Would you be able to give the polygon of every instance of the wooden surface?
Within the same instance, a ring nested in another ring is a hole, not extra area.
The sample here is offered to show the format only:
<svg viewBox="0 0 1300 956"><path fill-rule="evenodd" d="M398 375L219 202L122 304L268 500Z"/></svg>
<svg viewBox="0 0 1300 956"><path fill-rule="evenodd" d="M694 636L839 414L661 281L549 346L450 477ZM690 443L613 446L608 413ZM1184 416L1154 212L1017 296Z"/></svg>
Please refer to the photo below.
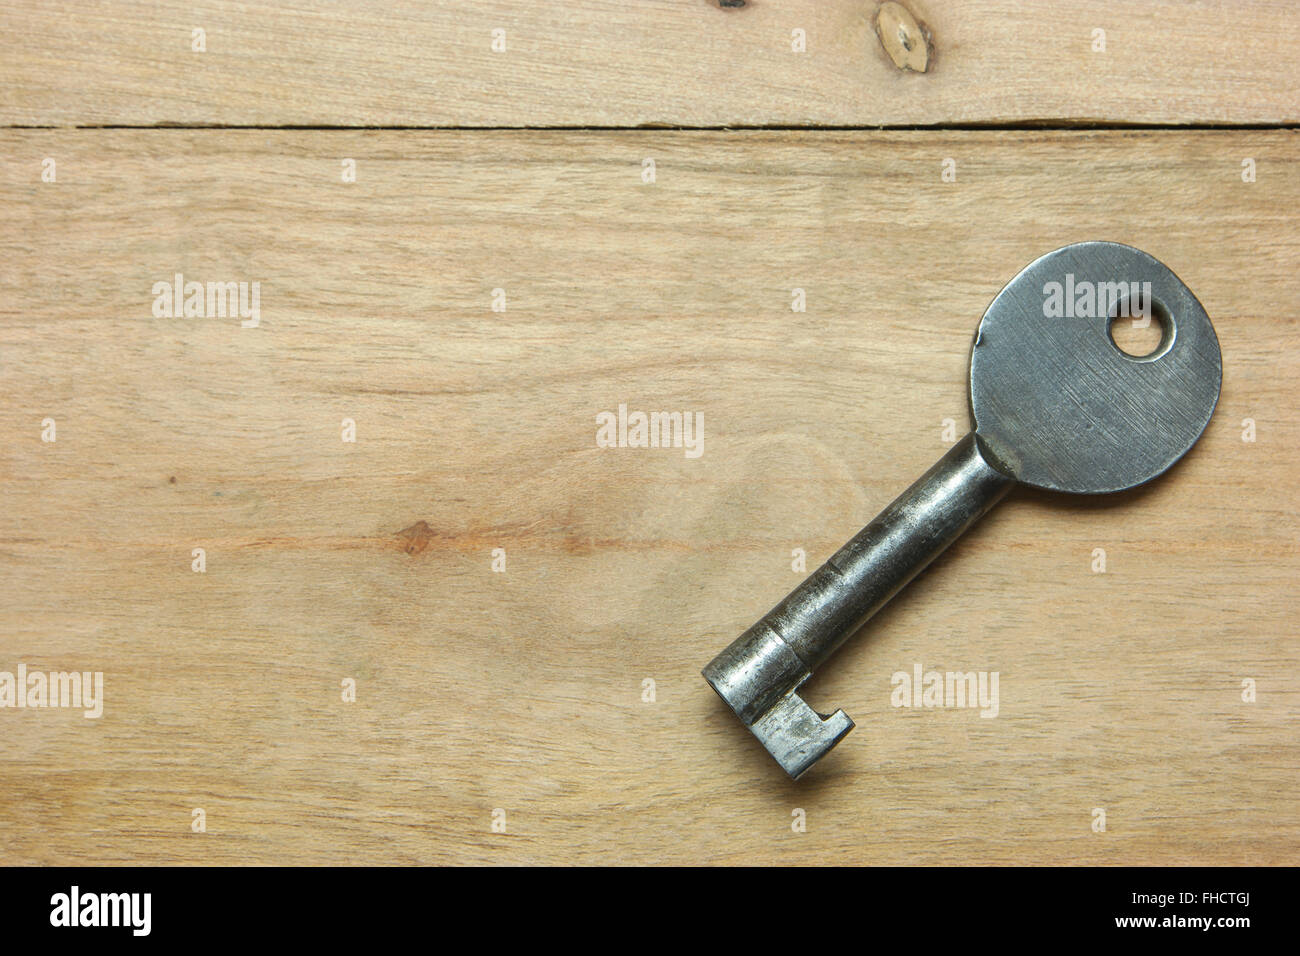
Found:
<svg viewBox="0 0 1300 956"><path fill-rule="evenodd" d="M1295 131L867 132L81 130L7 130L0 138L0 649L0 669L103 670L104 716L90 721L74 710L0 710L0 859L7 863L711 862L716 863L1295 863L1297 859L1297 414L1300 151ZM789 783L698 676L701 665L802 578L790 568L795 547L815 566L944 451L943 419L965 424L964 378L972 329L999 286L1040 252L1088 237L1135 243L1171 265L1205 304L1223 345L1222 402L1204 438L1172 474L1144 490L1101 501L1019 493L952 549L805 688L816 707L844 707L859 727L802 783ZM891 707L891 674L914 667L1000 673L1000 712ZM595 415L618 407L703 413L705 450L597 448ZM228 318L155 319L153 283L187 279L261 282L260 326ZM341 182L342 159L356 159L357 182ZM44 158L56 159L57 183L40 181ZM506 549L506 573L492 572L492 549ZM356 420L356 443L341 441L342 419ZM191 570L192 549L206 549L206 573ZM43 419L57 421L57 442L41 441ZM792 312L792 289L805 289L807 312ZM1242 702L1242 680L1257 681L1258 700Z"/></svg>
<svg viewBox="0 0 1300 956"><path fill-rule="evenodd" d="M1295 123L1300 121L1300 6L1280 0L1147 0L994 0L980 3L907 0L932 37L933 53L925 73L899 71L877 38L873 0L757 0L725 10L714 0L424 2L300 0L290 3L39 0L0 3L0 122L20 125L183 124L382 126L862 125L1090 121L1137 123ZM504 30L504 50L493 53L493 30ZM203 52L193 51L195 29L203 30Z"/></svg>

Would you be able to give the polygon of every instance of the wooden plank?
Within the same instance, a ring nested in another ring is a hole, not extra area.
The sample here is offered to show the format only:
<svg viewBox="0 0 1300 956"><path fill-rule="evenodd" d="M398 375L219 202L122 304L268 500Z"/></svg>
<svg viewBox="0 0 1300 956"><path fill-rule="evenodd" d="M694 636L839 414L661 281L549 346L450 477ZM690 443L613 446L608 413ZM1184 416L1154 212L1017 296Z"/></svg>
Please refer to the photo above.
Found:
<svg viewBox="0 0 1300 956"><path fill-rule="evenodd" d="M68 709L0 709L0 858L10 863L711 862L762 863L1295 863L1300 843L1296 804L1297 445L1300 326L1292 284L1299 255L1300 155L1295 132L557 133L13 130L0 135L0 670L103 671L103 717ZM1111 501L1024 494L1000 508L893 604L806 689L816 706L845 708L860 726L805 782L788 783L698 677L704 662L797 582L792 549L817 564L944 451L943 419L965 423L963 380L972 329L1000 285L1040 252L1085 237L1132 242L1168 262L1196 292L1217 324L1226 368L1222 401L1206 436L1166 480ZM999 711L894 708L891 675L915 667L1000 674ZM596 414L619 407L702 413L704 451L596 447ZM186 280L261 283L257 328L230 317L155 318L155 285Z"/></svg>
<svg viewBox="0 0 1300 956"><path fill-rule="evenodd" d="M1300 74L1293 68L1300 39L1300 8L1267 0L1242 0L1233 4L1153 0L948 3L906 0L931 40L932 56L900 61L927 65L924 73L897 68L879 39L875 0L789 0L723 8L714 0L642 0L633 4L579 0L561 5L511 0L491 4L304 0L290 4L212 2L199 9L178 0L106 0L102 3L5 1L0 7L0 121L7 125L188 124L373 126L901 125L1038 121L1272 124L1300 122ZM493 52L493 30L504 30L504 50ZM202 52L195 52L195 30L203 30Z"/></svg>

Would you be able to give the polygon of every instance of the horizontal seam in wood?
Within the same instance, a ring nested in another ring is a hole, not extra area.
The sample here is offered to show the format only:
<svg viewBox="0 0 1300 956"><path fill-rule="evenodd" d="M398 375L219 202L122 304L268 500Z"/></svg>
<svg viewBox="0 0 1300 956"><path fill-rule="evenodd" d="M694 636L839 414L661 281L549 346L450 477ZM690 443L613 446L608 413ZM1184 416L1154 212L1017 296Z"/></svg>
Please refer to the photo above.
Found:
<svg viewBox="0 0 1300 956"><path fill-rule="evenodd" d="M4 130L159 130L340 131L484 132L505 131L530 132L725 132L768 131L801 132L939 132L970 131L1008 132L1143 131L1208 132L1239 131L1300 131L1300 124L1232 123L1185 124L1167 123L1024 123L959 123L904 125L746 125L700 126L663 125L607 126L558 125L553 126L327 125L293 124L276 125L256 124L163 123L157 124L9 124L0 126Z"/></svg>

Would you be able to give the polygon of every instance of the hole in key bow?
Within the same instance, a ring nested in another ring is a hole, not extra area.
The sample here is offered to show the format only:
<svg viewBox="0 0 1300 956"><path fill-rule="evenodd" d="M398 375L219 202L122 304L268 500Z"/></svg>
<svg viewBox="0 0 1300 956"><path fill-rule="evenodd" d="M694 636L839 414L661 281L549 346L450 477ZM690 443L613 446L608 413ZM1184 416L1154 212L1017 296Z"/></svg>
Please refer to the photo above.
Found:
<svg viewBox="0 0 1300 956"><path fill-rule="evenodd" d="M1140 361L1154 361L1168 352L1174 340L1174 322L1167 308L1160 302L1152 298L1144 301L1125 298L1114 304L1110 311L1108 334L1113 345L1127 358Z"/></svg>

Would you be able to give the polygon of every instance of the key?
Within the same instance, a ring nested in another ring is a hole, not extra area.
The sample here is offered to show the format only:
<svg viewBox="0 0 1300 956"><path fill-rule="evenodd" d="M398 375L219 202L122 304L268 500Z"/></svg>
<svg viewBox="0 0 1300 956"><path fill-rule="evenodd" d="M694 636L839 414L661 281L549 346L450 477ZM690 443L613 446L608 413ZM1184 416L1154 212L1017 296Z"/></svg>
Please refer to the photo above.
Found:
<svg viewBox="0 0 1300 956"><path fill-rule="evenodd" d="M1206 428L1219 397L1222 369L1218 338L1202 305L1168 267L1142 251L1112 242L1083 242L1062 247L1032 262L1001 290L982 317L972 345L969 380L972 430L827 562L702 669L704 678L792 778L800 777L855 727L842 709L826 717L809 706L796 692L818 667L896 593L1018 484L1072 494L1103 494L1133 488L1160 476L1189 450ZM1159 320L1163 335L1153 353L1137 358L1119 349L1110 333L1112 317L1131 315Z"/></svg>

